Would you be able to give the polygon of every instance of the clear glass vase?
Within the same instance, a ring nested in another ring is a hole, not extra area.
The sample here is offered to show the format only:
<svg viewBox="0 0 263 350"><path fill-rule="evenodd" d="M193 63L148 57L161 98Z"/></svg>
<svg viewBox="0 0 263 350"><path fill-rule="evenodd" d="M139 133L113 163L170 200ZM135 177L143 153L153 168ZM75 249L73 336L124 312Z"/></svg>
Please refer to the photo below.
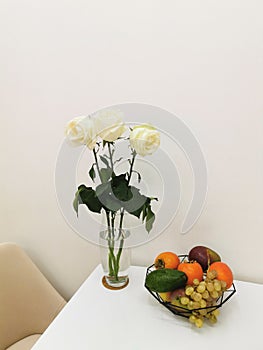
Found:
<svg viewBox="0 0 263 350"><path fill-rule="evenodd" d="M130 235L130 231L125 229L113 229L109 228L100 232L100 247L101 263L104 271L103 284L107 287L111 289L119 289L125 287L128 283L129 279L128 275L131 262L131 252L130 248L125 248L125 241Z"/></svg>

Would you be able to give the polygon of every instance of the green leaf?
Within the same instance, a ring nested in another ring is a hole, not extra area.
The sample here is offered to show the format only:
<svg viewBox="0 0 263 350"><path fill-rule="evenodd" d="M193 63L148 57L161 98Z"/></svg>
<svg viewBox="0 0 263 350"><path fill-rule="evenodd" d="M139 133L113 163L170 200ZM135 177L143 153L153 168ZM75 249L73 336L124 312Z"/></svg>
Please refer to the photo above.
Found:
<svg viewBox="0 0 263 350"><path fill-rule="evenodd" d="M78 217L78 213L79 199L79 191L77 191L75 195L73 203L73 207L76 212L76 213Z"/></svg>
<svg viewBox="0 0 263 350"><path fill-rule="evenodd" d="M73 203L73 207L77 214L78 217L78 208L81 203L82 205L82 200L80 196L80 193L86 189L87 187L84 185L80 185L78 188L77 193L76 191L75 197Z"/></svg>
<svg viewBox="0 0 263 350"><path fill-rule="evenodd" d="M96 176L95 169L94 168L95 164L93 164L89 171L89 175L93 182L94 182L94 180Z"/></svg>
<svg viewBox="0 0 263 350"><path fill-rule="evenodd" d="M150 200L151 199L147 198L147 201L144 206L143 209L142 221L144 221L147 215L148 211L148 207L150 204Z"/></svg>
<svg viewBox="0 0 263 350"><path fill-rule="evenodd" d="M107 183L103 183L97 186L95 192L96 190L96 194L99 198L103 193L108 192L110 191L110 184L108 181Z"/></svg>
<svg viewBox="0 0 263 350"><path fill-rule="evenodd" d="M111 182L106 182L108 183L101 184L97 186L96 190L96 194L101 203L102 207L107 210L114 212L118 211L122 206L121 202L118 200L116 198L112 192Z"/></svg>
<svg viewBox="0 0 263 350"><path fill-rule="evenodd" d="M126 212L127 211L132 215L137 216L135 217L140 218L142 211L144 206L142 206L137 209L132 211L131 212L129 207L127 208L125 207Z"/></svg>
<svg viewBox="0 0 263 350"><path fill-rule="evenodd" d="M132 198L132 194L130 186L128 185L128 181L126 178L126 174L122 174L112 178L111 183L113 193L116 198L120 201L128 201Z"/></svg>
<svg viewBox="0 0 263 350"><path fill-rule="evenodd" d="M113 196L107 196L105 201L105 206L103 202L103 205L106 210L107 210L111 211L115 213L122 208L122 206L120 202L121 201L114 200L116 199L111 197Z"/></svg>
<svg viewBox="0 0 263 350"><path fill-rule="evenodd" d="M151 205L149 205L148 208L147 213L145 226L148 233L150 232L153 226L153 224L155 220L155 215L152 211L151 209Z"/></svg>
<svg viewBox="0 0 263 350"><path fill-rule="evenodd" d="M124 206L125 210L129 212L130 214L140 218L142 212L144 208L147 204L148 198L140 193L140 191L135 187L131 186L131 189L132 197Z"/></svg>
<svg viewBox="0 0 263 350"><path fill-rule="evenodd" d="M105 156L99 155L101 156L99 156L101 160L106 166L107 168L111 167L109 165L109 163Z"/></svg>
<svg viewBox="0 0 263 350"><path fill-rule="evenodd" d="M144 202L142 205L135 210L133 211L129 211L129 206L127 209L125 206L125 208L130 214L134 215L139 218L142 214L142 219L143 223L145 220L145 226L148 233L150 232L153 226L153 224L155 220L155 215L151 209L151 198L141 195L140 195L142 200L143 197ZM139 198L140 197L135 198L138 200Z"/></svg>
<svg viewBox="0 0 263 350"><path fill-rule="evenodd" d="M78 191L76 192L74 201L73 202L73 206L78 216L78 207L80 204L84 204L87 206L89 210L93 212L100 213L102 208L102 206L99 200L96 195L96 193L91 187L87 187L83 184L78 187Z"/></svg>
<svg viewBox="0 0 263 350"><path fill-rule="evenodd" d="M112 177L113 173L111 168L102 168L100 169L101 179L102 183L105 183Z"/></svg>

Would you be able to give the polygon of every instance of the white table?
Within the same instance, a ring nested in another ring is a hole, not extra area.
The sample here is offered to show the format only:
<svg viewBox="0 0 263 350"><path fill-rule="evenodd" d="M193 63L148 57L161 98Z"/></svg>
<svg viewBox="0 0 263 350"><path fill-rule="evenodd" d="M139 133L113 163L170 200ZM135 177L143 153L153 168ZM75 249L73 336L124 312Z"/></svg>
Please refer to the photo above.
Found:
<svg viewBox="0 0 263 350"><path fill-rule="evenodd" d="M83 284L35 345L32 350L117 350L156 350L171 349L182 350L189 349L198 350L208 349L219 350L244 349L263 350L263 285L243 282L235 281L237 291L231 299L222 306L217 325L205 324L203 328L199 329L189 323L187 319L174 315L154 299L144 287L146 267L131 267L129 284L124 290L110 291L101 284L102 272L101 266L98 266Z"/></svg>

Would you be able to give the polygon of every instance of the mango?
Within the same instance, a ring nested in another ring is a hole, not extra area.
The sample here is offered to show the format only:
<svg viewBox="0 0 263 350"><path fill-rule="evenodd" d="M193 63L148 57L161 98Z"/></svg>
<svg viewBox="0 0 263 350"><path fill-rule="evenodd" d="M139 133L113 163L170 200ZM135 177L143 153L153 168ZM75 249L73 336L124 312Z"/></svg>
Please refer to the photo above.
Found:
<svg viewBox="0 0 263 350"><path fill-rule="evenodd" d="M161 292L163 293L158 293L161 298L164 302L170 302L171 300L171 292Z"/></svg>
<svg viewBox="0 0 263 350"><path fill-rule="evenodd" d="M176 299L179 300L179 298L185 296L185 288L178 288L173 291L168 292L158 293L160 297L161 297L164 302L171 302Z"/></svg>
<svg viewBox="0 0 263 350"><path fill-rule="evenodd" d="M188 255L189 261L196 261L201 265L204 272L206 272L209 266L214 262L221 261L221 258L218 253L211 249L207 247L203 246L194 246L190 251Z"/></svg>

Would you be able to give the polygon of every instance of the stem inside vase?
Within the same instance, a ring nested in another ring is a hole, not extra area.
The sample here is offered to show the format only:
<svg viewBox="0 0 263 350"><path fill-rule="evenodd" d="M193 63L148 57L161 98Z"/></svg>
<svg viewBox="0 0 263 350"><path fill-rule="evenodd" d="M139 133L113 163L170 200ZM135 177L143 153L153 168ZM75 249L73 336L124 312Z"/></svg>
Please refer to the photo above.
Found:
<svg viewBox="0 0 263 350"><path fill-rule="evenodd" d="M126 283L128 278L128 271L130 264L130 248L125 248L125 240L130 234L129 230L124 230L114 229L114 231L109 232L109 230L102 231L100 234L101 246L101 260L107 282L109 285L118 287Z"/></svg>

